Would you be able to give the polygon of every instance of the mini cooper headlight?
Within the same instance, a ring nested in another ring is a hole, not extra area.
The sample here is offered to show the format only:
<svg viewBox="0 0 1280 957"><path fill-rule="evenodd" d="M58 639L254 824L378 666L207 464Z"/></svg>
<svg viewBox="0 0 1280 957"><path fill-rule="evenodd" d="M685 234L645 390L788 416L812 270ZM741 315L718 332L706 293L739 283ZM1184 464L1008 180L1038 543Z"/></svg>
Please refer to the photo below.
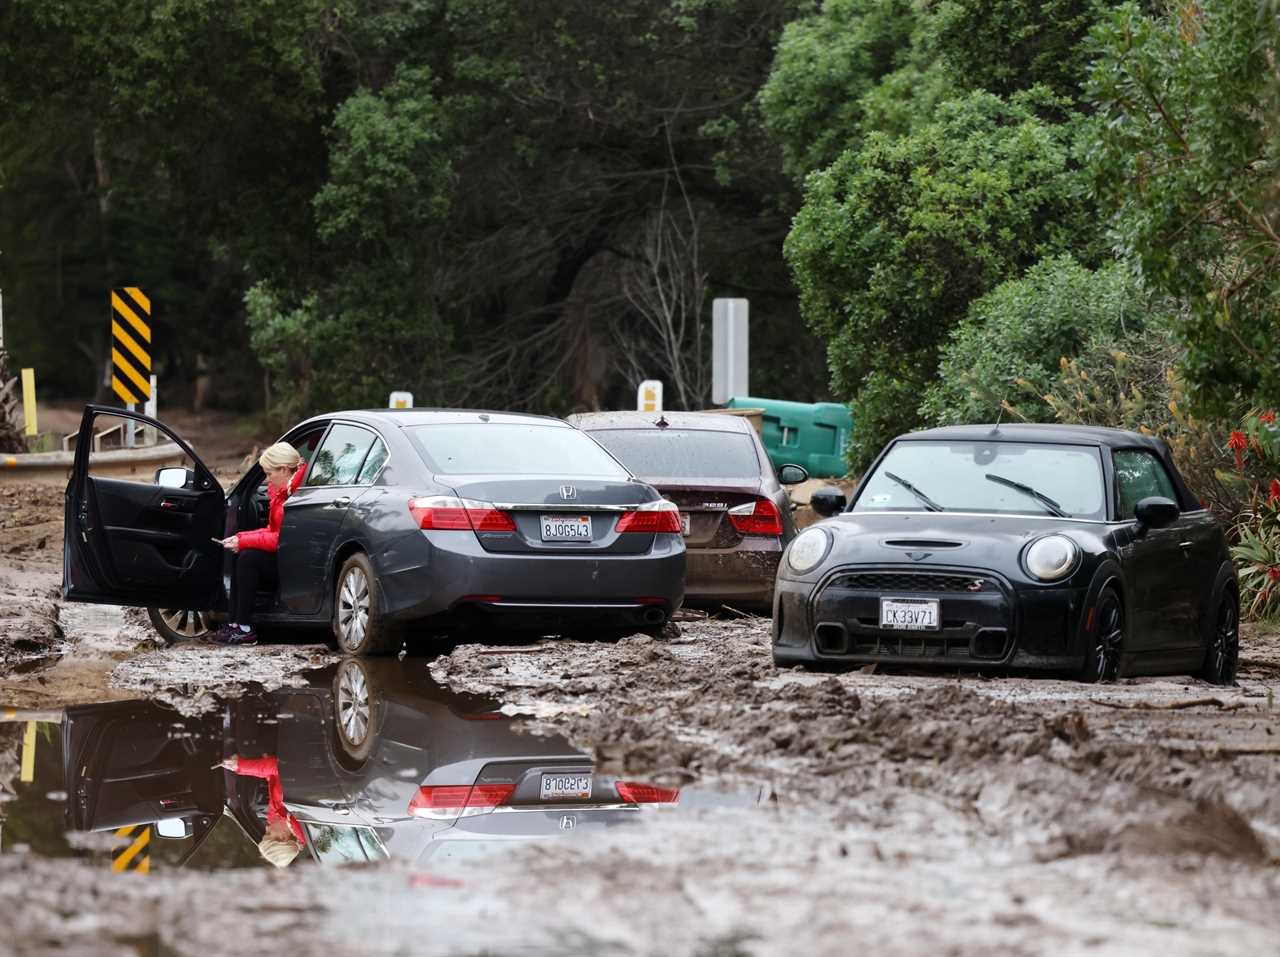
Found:
<svg viewBox="0 0 1280 957"><path fill-rule="evenodd" d="M1079 557L1079 549L1075 542L1065 536L1056 534L1046 536L1032 543L1025 553L1024 562L1027 571L1034 577L1042 581L1053 581L1063 578L1075 568Z"/></svg>
<svg viewBox="0 0 1280 957"><path fill-rule="evenodd" d="M786 554L787 563L793 571L803 574L817 567L827 555L831 542L830 534L823 529L812 528L804 531L791 542Z"/></svg>

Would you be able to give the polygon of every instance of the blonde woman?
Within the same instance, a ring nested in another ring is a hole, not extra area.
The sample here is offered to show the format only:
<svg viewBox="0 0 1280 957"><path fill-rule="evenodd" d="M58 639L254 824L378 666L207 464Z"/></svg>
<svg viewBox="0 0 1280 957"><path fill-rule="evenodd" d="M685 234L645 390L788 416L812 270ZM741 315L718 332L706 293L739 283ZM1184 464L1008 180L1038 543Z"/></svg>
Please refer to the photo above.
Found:
<svg viewBox="0 0 1280 957"><path fill-rule="evenodd" d="M235 774L265 779L268 787L268 800L267 823L264 835L258 845L261 856L277 868L286 868L301 851L305 843L302 828L297 820L288 810L285 804L277 758L270 755L254 759L232 755L224 760L221 766Z"/></svg>
<svg viewBox="0 0 1280 957"><path fill-rule="evenodd" d="M304 476L306 466L296 449L288 443L278 442L266 449L258 460L266 476L269 500L268 524L266 528L238 533L222 540L222 545L236 555L233 573L229 623L208 637L210 642L234 645L253 645L258 641L252 622L254 596L259 589L269 589L278 586L277 550L284 503L300 484Z"/></svg>

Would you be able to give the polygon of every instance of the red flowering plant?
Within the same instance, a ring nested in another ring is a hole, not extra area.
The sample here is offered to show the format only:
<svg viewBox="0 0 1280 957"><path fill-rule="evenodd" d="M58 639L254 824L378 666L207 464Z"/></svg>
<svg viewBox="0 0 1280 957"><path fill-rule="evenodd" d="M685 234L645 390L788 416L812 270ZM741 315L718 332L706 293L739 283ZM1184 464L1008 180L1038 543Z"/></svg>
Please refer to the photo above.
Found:
<svg viewBox="0 0 1280 957"><path fill-rule="evenodd" d="M1280 546L1280 427L1275 409L1253 410L1243 418L1239 429L1230 431L1226 447L1233 453L1239 478L1247 481L1252 489L1249 506L1241 512L1233 530L1234 545L1231 550L1237 566L1241 588L1242 612L1249 618L1260 619L1280 616Z"/></svg>

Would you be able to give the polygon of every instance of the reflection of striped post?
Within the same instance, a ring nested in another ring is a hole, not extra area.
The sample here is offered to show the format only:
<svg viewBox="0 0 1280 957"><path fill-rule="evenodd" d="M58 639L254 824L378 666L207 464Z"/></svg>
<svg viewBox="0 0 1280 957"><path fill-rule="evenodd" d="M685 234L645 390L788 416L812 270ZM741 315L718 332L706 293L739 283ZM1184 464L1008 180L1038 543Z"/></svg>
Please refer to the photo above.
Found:
<svg viewBox="0 0 1280 957"><path fill-rule="evenodd" d="M137 286L111 291L112 318L112 390L128 406L144 403L150 397L151 347L151 301Z"/></svg>
<svg viewBox="0 0 1280 957"><path fill-rule="evenodd" d="M131 870L144 874L149 873L149 844L151 833L151 826L140 826L121 827L115 831L116 837L122 841L112 852L112 862L111 869L113 873L121 873Z"/></svg>

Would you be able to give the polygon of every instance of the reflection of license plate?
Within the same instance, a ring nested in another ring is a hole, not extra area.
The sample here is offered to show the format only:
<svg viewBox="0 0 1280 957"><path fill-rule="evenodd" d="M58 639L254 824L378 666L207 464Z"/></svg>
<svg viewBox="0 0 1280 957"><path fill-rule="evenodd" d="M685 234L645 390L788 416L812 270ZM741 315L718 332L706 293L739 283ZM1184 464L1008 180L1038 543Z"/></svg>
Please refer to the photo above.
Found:
<svg viewBox="0 0 1280 957"><path fill-rule="evenodd" d="M541 515L541 537L543 541L592 541L591 520L589 516L581 515L545 515Z"/></svg>
<svg viewBox="0 0 1280 957"><path fill-rule="evenodd" d="M686 537L690 535L691 529L691 517L689 513L681 513L682 533Z"/></svg>
<svg viewBox="0 0 1280 957"><path fill-rule="evenodd" d="M549 774L545 773L541 775L540 799L545 800L580 799L585 800L591 798L592 784L592 776L588 774Z"/></svg>
<svg viewBox="0 0 1280 957"><path fill-rule="evenodd" d="M881 598L880 628L892 630L910 630L914 631L939 629L939 601L935 599L897 599Z"/></svg>

